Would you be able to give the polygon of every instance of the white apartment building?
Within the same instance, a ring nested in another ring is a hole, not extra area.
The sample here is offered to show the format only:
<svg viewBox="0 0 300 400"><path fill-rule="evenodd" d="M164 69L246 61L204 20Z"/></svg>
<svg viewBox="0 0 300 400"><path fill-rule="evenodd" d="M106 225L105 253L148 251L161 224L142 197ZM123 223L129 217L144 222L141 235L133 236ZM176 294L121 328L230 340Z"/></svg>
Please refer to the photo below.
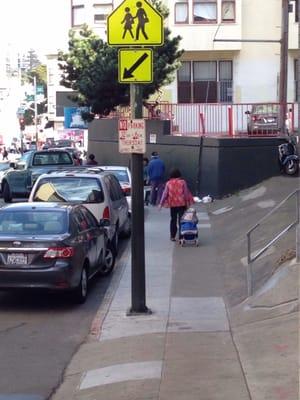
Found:
<svg viewBox="0 0 300 400"><path fill-rule="evenodd" d="M233 103L278 102L278 82L280 67L280 43L257 43L243 42L243 40L281 40L281 0L164 0L169 9L170 13L166 23L173 34L182 36L181 46L185 51L182 57L182 64L172 84L164 89L162 99L171 103ZM121 1L108 0L70 0L70 14L71 26L75 28L86 22L99 36L106 40L106 17ZM298 29L297 0L290 0L294 10L289 14L288 94L288 102L296 101L296 66L298 54ZM62 120L62 110L60 105L56 103L58 98L57 93L68 91L58 85L56 55L48 57L49 89L49 114L57 121ZM221 42L217 39L233 40ZM63 99L63 92L59 97Z"/></svg>

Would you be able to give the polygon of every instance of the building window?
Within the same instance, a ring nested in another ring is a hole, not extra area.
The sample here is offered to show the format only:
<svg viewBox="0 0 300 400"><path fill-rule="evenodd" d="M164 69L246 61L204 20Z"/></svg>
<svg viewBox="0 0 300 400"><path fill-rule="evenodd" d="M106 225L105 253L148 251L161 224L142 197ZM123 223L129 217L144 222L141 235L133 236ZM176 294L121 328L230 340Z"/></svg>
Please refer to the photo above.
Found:
<svg viewBox="0 0 300 400"><path fill-rule="evenodd" d="M217 1L215 0L194 0L193 5L193 22L196 23L216 23L217 21Z"/></svg>
<svg viewBox="0 0 300 400"><path fill-rule="evenodd" d="M188 2L179 2L175 4L175 23L179 24L182 23L188 23Z"/></svg>
<svg viewBox="0 0 300 400"><path fill-rule="evenodd" d="M299 22L299 0L295 0L295 5L294 3L295 11L295 22Z"/></svg>
<svg viewBox="0 0 300 400"><path fill-rule="evenodd" d="M86 22L85 15L85 10L84 5L80 4L76 4L73 0L72 7L72 26L79 26L85 23Z"/></svg>
<svg viewBox="0 0 300 400"><path fill-rule="evenodd" d="M190 103L192 102L191 93L191 63L189 62L182 62L182 64L179 70L178 71L178 102L181 103Z"/></svg>
<svg viewBox="0 0 300 400"><path fill-rule="evenodd" d="M217 61L198 61L193 63L193 102L198 103L212 103L217 102Z"/></svg>
<svg viewBox="0 0 300 400"><path fill-rule="evenodd" d="M108 15L112 12L113 8L113 7L112 3L102 4L94 4L94 23L97 24L101 23L106 21Z"/></svg>
<svg viewBox="0 0 300 400"><path fill-rule="evenodd" d="M235 20L235 1L223 0L222 1L222 12L221 14L222 18L222 22L234 22Z"/></svg>
<svg viewBox="0 0 300 400"><path fill-rule="evenodd" d="M232 82L233 78L232 71L232 61L219 61L219 93L218 97L220 102L232 102Z"/></svg>
<svg viewBox="0 0 300 400"><path fill-rule="evenodd" d="M205 61L183 62L181 67L178 71L178 103L218 103L216 102L228 103L232 102L233 98L232 93L232 81L233 77L232 64L232 60L226 61Z"/></svg>

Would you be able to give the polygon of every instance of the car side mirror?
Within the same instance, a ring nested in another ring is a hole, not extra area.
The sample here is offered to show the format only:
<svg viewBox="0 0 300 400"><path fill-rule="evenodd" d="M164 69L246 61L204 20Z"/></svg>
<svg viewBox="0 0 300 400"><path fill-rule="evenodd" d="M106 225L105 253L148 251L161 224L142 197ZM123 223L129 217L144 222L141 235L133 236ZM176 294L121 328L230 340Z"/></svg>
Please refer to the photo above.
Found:
<svg viewBox="0 0 300 400"><path fill-rule="evenodd" d="M22 162L18 162L20 163L16 163L14 167L14 169L20 170L24 170L25 168L25 164Z"/></svg>
<svg viewBox="0 0 300 400"><path fill-rule="evenodd" d="M9 165L9 167L15 169L16 167L16 166L15 162L10 162Z"/></svg>
<svg viewBox="0 0 300 400"><path fill-rule="evenodd" d="M100 218L99 225L101 227L106 227L110 226L110 220L105 218L101 219Z"/></svg>

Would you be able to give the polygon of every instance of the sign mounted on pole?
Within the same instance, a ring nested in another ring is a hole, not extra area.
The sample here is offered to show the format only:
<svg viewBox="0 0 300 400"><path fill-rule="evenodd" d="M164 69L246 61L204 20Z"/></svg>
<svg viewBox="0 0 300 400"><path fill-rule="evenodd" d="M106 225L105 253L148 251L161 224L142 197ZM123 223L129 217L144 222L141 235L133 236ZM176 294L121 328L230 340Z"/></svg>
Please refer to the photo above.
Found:
<svg viewBox="0 0 300 400"><path fill-rule="evenodd" d="M144 154L146 150L145 119L119 119L119 153L133 153Z"/></svg>
<svg viewBox="0 0 300 400"><path fill-rule="evenodd" d="M110 46L142 46L146 45L153 46L161 46L164 42L163 19L162 15L146 0L125 0L107 17L107 41Z"/></svg>
<svg viewBox="0 0 300 400"><path fill-rule="evenodd" d="M118 53L118 79L120 83L148 83L152 82L153 78L153 68L152 55L153 53L151 49L120 49Z"/></svg>

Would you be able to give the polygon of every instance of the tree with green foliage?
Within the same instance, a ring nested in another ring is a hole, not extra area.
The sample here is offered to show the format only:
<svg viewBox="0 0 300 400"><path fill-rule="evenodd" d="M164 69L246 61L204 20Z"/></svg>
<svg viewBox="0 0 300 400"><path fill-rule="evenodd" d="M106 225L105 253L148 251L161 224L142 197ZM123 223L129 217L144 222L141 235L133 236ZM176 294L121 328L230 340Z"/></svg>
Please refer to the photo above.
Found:
<svg viewBox="0 0 300 400"><path fill-rule="evenodd" d="M86 24L78 33L72 29L69 34L69 50L67 53L61 52L59 54L60 68L62 72L62 77L61 84L66 87L72 89L76 94L72 96L72 100L76 102L79 106L88 106L91 110L91 114L83 116L88 120L92 120L94 115L104 116L107 115L119 105L128 105L130 97L129 94L129 85L118 83L118 48L110 46L96 35ZM164 45L159 47L153 47L153 82L148 84L141 85L143 92L143 99L146 100L163 86L172 82L174 75L180 64L179 60L183 52L179 48L180 36L171 38L171 32L168 28L164 28ZM168 14L168 11L161 1L157 0L151 0L152 5L166 18Z"/></svg>
<svg viewBox="0 0 300 400"><path fill-rule="evenodd" d="M46 65L40 63L31 69L30 69L23 73L24 81L29 82L27 83L33 84L34 78L35 76L37 86L42 86L44 96L44 100L38 102L37 107L37 111L38 115L42 114L47 112L47 69ZM27 109L24 116L26 125L32 125L34 122L34 112L33 110L34 106L34 102L31 102L30 105L31 109Z"/></svg>

